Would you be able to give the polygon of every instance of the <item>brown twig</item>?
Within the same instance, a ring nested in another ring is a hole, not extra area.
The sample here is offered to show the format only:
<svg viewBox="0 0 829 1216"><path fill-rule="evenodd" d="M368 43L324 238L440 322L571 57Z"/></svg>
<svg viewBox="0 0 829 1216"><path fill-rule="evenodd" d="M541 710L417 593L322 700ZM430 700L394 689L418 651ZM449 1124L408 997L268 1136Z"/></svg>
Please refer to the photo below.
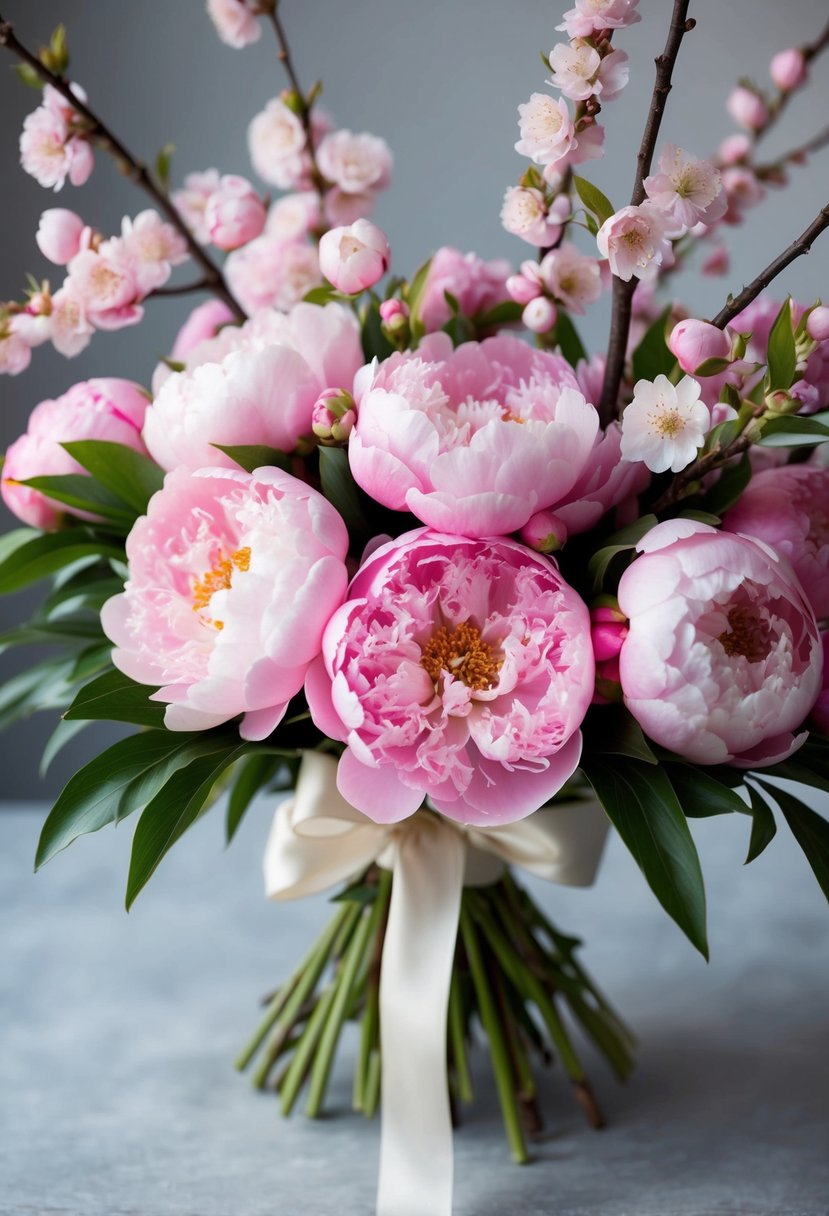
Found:
<svg viewBox="0 0 829 1216"><path fill-rule="evenodd" d="M770 180L774 184L774 174L787 164L801 164L811 155L822 150L829 144L829 125L810 139L782 154L774 160L755 166L754 171L757 177L762 181Z"/></svg>
<svg viewBox="0 0 829 1216"><path fill-rule="evenodd" d="M237 318L244 321L246 315L230 291L219 268L194 238L167 194L156 182L145 164L135 157L124 144L85 103L74 94L67 79L51 71L17 39L11 24L0 16L0 44L33 70L46 83L60 93L84 121L88 137L105 147L115 159L126 176L148 195L186 242L189 254L201 268L204 275L201 286L222 298Z"/></svg>
<svg viewBox="0 0 829 1216"><path fill-rule="evenodd" d="M279 45L278 58L283 65L299 108L299 116L305 133L307 149L311 165L311 175L318 192L322 193L324 179L317 165L311 113L312 107L302 89L293 61L287 35L279 14L279 0L274 0L265 10L265 14L272 25Z"/></svg>
<svg viewBox="0 0 829 1216"><path fill-rule="evenodd" d="M669 32L664 50L656 59L656 78L647 119L637 159L636 171L630 205L639 206L645 198L644 179L649 173L667 98L672 86L672 75L684 34L694 28L695 22L686 16L690 0L675 0ZM622 379L632 311L632 298L637 282L632 278L626 282L614 276L612 315L604 379L599 408L601 422L605 427L616 415L619 389Z"/></svg>
<svg viewBox="0 0 829 1216"><path fill-rule="evenodd" d="M777 121L791 99L807 81L805 77L801 84L792 89L779 91L777 96L771 104L767 107L768 117L765 123L753 133L753 144L757 144L761 138L765 137ZM829 21L821 33L814 41L799 48L807 64L811 62L829 46Z"/></svg>

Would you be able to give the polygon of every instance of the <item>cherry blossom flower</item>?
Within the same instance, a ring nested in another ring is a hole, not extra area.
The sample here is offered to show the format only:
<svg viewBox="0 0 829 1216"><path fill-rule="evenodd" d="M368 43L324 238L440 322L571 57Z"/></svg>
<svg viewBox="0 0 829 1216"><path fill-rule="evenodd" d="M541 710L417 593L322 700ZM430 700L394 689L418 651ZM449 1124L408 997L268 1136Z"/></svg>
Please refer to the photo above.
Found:
<svg viewBox="0 0 829 1216"><path fill-rule="evenodd" d="M593 33L605 29L624 28L637 22L641 19L636 10L638 0L575 0L575 7L564 14L563 23L555 28L566 33L571 38L590 37Z"/></svg>
<svg viewBox="0 0 829 1216"><path fill-rule="evenodd" d="M52 305L50 317L50 339L56 351L67 358L75 357L89 345L94 328L88 319L82 302L68 287L62 287L52 298Z"/></svg>
<svg viewBox="0 0 829 1216"><path fill-rule="evenodd" d="M661 265L668 263L671 256L670 236L679 235L674 221L667 217L650 203L646 202L638 206L625 206L604 221L596 237L600 253L608 259L612 273L626 282L634 276L645 280L655 278Z"/></svg>
<svg viewBox="0 0 829 1216"><path fill-rule="evenodd" d="M555 324L557 319L557 310L554 303L549 298L539 295L527 303L522 314L522 324L534 334L543 334L549 332Z"/></svg>
<svg viewBox="0 0 829 1216"><path fill-rule="evenodd" d="M302 239L321 225L322 218L319 194L315 191L303 191L284 195L273 202L268 211L265 226L265 233L281 241L292 241Z"/></svg>
<svg viewBox="0 0 829 1216"><path fill-rule="evenodd" d="M183 237L170 223L163 221L156 211L149 209L139 213L135 218L125 217L122 221L122 236L103 243L99 248L99 254L110 262L129 267L133 274L138 293L142 297L166 283L174 266L184 263L189 255L186 242Z"/></svg>
<svg viewBox="0 0 829 1216"><path fill-rule="evenodd" d="M128 260L117 258L117 248L110 251L116 256L108 257L102 247L102 251L82 250L69 265L69 273L64 285L66 290L79 304L87 321L97 329L113 330L139 322L143 315L143 309L138 302L140 295L134 269Z"/></svg>
<svg viewBox="0 0 829 1216"><path fill-rule="evenodd" d="M623 413L621 451L624 460L641 461L653 472L679 472L694 460L712 423L709 408L700 399L700 384L690 376L685 376L675 387L665 375L658 375L654 381L639 380L634 387L634 397Z"/></svg>
<svg viewBox="0 0 829 1216"><path fill-rule="evenodd" d="M670 350L675 356L683 371L692 374L707 361L714 358L728 359L731 351L731 338L730 334L705 321L690 318L678 322L672 330L667 343Z"/></svg>
<svg viewBox="0 0 829 1216"><path fill-rule="evenodd" d="M225 276L232 292L249 316L268 308L288 309L301 300L313 288L322 284L318 253L315 247L302 241L284 241L264 234L229 255L225 265Z"/></svg>
<svg viewBox="0 0 829 1216"><path fill-rule="evenodd" d="M42 212L36 236L36 241L41 252L48 260L57 265L66 265L80 251L83 235L87 228L82 218L70 210L59 208L53 208Z"/></svg>
<svg viewBox="0 0 829 1216"><path fill-rule="evenodd" d="M204 171L190 173L184 178L184 187L172 193L172 200L178 212L198 242L204 244L208 243L210 238L209 230L205 220L205 213L208 201L219 185L220 175L218 169L209 169Z"/></svg>
<svg viewBox="0 0 829 1216"><path fill-rule="evenodd" d="M324 633L322 655L310 668L305 689L314 722L325 734L348 744L338 767L337 784L345 799L377 822L394 822L415 813L427 795L432 806L457 822L491 825L521 819L539 808L560 789L580 761L580 726L593 692L594 667L587 608L549 560L507 539L469 540L419 529L382 546L369 557L351 584L345 604L334 614Z"/></svg>
<svg viewBox="0 0 829 1216"><path fill-rule="evenodd" d="M309 167L306 149L306 134L301 120L281 98L274 98L252 120L248 129L248 145L252 163L259 176L269 184L285 190L292 190L300 186L306 176Z"/></svg>
<svg viewBox="0 0 829 1216"><path fill-rule="evenodd" d="M22 168L37 180L40 185L59 191L68 179L75 186L83 185L88 179L94 166L94 157L91 145L84 135L72 131L70 124L77 115L69 103L50 84L44 88L42 105L25 118L20 139L20 155ZM86 97L78 86L72 86L80 101Z"/></svg>
<svg viewBox="0 0 829 1216"><path fill-rule="evenodd" d="M804 83L808 74L808 64L802 51L798 48L790 48L777 53L772 58L769 70L772 79L777 88L784 92L788 92Z"/></svg>
<svg viewBox="0 0 829 1216"><path fill-rule="evenodd" d="M218 248L228 251L236 249L259 236L265 227L267 209L249 181L239 175L224 175L206 205L204 218L210 241Z"/></svg>
<svg viewBox="0 0 829 1216"><path fill-rule="evenodd" d="M244 0L207 0L207 11L222 41L235 49L241 49L256 42L261 37L261 27L253 7Z"/></svg>
<svg viewBox="0 0 829 1216"><path fill-rule="evenodd" d="M507 188L501 212L501 220L505 230L535 246L542 247L553 245L560 237L563 224L572 212L568 195L558 195L549 206L542 191L532 188L518 186Z"/></svg>
<svg viewBox="0 0 829 1216"><path fill-rule="evenodd" d="M549 83L558 88L571 100L582 101L593 95L601 95L603 102L615 98L627 84L629 78L628 57L624 51L613 51L603 57L588 43L559 43L550 52L549 59L552 75Z"/></svg>
<svg viewBox="0 0 829 1216"><path fill-rule="evenodd" d="M689 228L700 222L710 225L722 217L726 210L727 200L720 173L710 161L700 159L669 143L662 151L659 161L659 173L648 176L643 183L648 196L656 206L674 218L679 224Z"/></svg>
<svg viewBox="0 0 829 1216"><path fill-rule="evenodd" d="M740 85L735 88L728 97L726 106L730 115L738 125L751 130L758 130L764 126L768 120L768 111L761 95L753 89Z"/></svg>
<svg viewBox="0 0 829 1216"><path fill-rule="evenodd" d="M317 149L317 164L323 176L346 194L366 194L388 188L391 181L393 158L389 146L382 138L366 133L355 134L349 130L339 130L324 136Z"/></svg>
<svg viewBox="0 0 829 1216"><path fill-rule="evenodd" d="M577 315L583 315L589 305L599 298L605 287L602 271L603 264L599 260L582 255L574 245L566 243L546 254L539 267L540 277L550 294L569 311Z"/></svg>
<svg viewBox="0 0 829 1216"><path fill-rule="evenodd" d="M562 159L576 143L573 121L565 101L561 98L555 99L546 94L533 93L529 101L518 107L520 118L519 125L521 138L515 145L516 151L540 165L550 165Z"/></svg>
<svg viewBox="0 0 829 1216"><path fill-rule="evenodd" d="M21 374L31 363L31 346L14 329L10 321L0 324L0 374L13 375Z"/></svg>

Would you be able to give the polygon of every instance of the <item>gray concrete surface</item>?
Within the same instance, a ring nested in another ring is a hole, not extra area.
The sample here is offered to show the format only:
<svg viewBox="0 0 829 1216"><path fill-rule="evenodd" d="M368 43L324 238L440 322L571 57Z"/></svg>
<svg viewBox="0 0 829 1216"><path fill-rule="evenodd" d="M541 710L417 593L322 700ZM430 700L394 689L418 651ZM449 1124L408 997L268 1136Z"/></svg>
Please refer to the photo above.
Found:
<svg viewBox="0 0 829 1216"><path fill-rule="evenodd" d="M348 1111L353 1040L344 1043L333 1080L329 1118L281 1120L272 1097L253 1093L229 1063L255 1022L257 997L284 973L330 914L324 898L286 906L268 905L261 896L260 860L271 808L255 806L232 848L223 854L220 815L215 809L175 848L127 918L121 909L131 826L85 838L33 878L31 864L41 813L9 807L0 817L0 1214L8 1216L369 1216L373 1209L379 1127ZM706 967L659 909L618 840L612 838L597 887L587 892L532 885L559 925L586 937L585 960L641 1036L640 1065L627 1087L618 1086L595 1059L590 1073L611 1122L606 1132L588 1132L555 1070L544 1082L549 1131L524 1169L510 1164L483 1056L477 1059L479 1103L456 1136L456 1216L823 1216L829 1211L827 1026L829 943L825 902L784 826L764 857L743 869L748 824L720 819L695 824L709 890L712 962Z"/></svg>

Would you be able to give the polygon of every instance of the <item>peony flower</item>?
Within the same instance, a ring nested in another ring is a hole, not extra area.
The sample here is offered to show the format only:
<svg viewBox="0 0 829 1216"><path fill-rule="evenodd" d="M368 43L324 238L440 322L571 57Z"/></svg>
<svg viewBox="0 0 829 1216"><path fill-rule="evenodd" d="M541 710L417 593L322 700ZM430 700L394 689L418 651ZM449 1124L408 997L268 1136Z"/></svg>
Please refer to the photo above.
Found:
<svg viewBox="0 0 829 1216"><path fill-rule="evenodd" d="M349 130L339 130L324 136L317 149L317 164L323 176L346 194L366 195L371 192L386 189L390 185L393 163L392 153L386 141L379 137L366 133L355 134Z"/></svg>
<svg viewBox="0 0 829 1216"><path fill-rule="evenodd" d="M540 165L553 165L566 156L576 141L573 121L566 103L563 98L555 99L546 94L533 93L528 102L518 106L521 139L515 144L516 151Z"/></svg>
<svg viewBox="0 0 829 1216"><path fill-rule="evenodd" d="M235 49L241 49L256 42L261 37L261 28L254 9L244 0L207 0L207 11L222 41Z"/></svg>
<svg viewBox="0 0 829 1216"><path fill-rule="evenodd" d="M550 562L515 542L503 539L473 540L418 529L382 546L367 560L349 587L349 597L325 629L322 655L310 668L305 690L315 723L325 734L349 744L339 763L337 785L346 800L378 822L393 822L414 814L426 796L438 811L460 822L489 826L520 819L538 809L559 790L578 765L581 747L579 728L592 695L594 670L587 608Z"/></svg>
<svg viewBox="0 0 829 1216"><path fill-rule="evenodd" d="M670 237L678 235L675 222L658 210L649 202L636 206L625 206L607 219L600 228L596 238L599 252L608 259L612 273L626 282L634 276L644 280L655 278L661 265L667 264L671 254Z"/></svg>
<svg viewBox="0 0 829 1216"><path fill-rule="evenodd" d="M212 297L194 309L177 333L169 358L170 363L186 363L188 356L198 347L215 337L220 329L235 322L235 317L229 307L220 299ZM152 388L154 396L158 394L162 385L174 373L167 363L163 362L158 364L153 375Z"/></svg>
<svg viewBox="0 0 829 1216"><path fill-rule="evenodd" d="M148 401L144 391L137 385L125 380L104 378L76 384L58 399L42 401L31 413L26 433L16 440L8 449L0 483L0 491L8 508L27 524L45 531L56 531L67 514L91 521L97 517L56 502L33 488L20 484L30 478L51 475L86 474L86 470L60 445L67 442L92 439L119 443L142 453L146 452L140 433Z"/></svg>
<svg viewBox="0 0 829 1216"><path fill-rule="evenodd" d="M662 151L659 161L659 172L644 179L644 189L654 205L671 217L680 225L690 229L700 222L710 225L724 215L728 203L720 173L710 161L700 159L669 143Z"/></svg>
<svg viewBox="0 0 829 1216"><path fill-rule="evenodd" d="M690 318L678 322L672 329L667 345L676 358L683 371L692 374L707 361L713 358L729 359L731 350L731 339L728 333L705 321Z"/></svg>
<svg viewBox="0 0 829 1216"><path fill-rule="evenodd" d="M797 575L818 619L829 619L829 469L798 463L755 473L739 500L723 517L723 527L728 531L757 537L787 559Z"/></svg>
<svg viewBox="0 0 829 1216"><path fill-rule="evenodd" d="M348 295L357 294L373 286L382 278L389 266L390 252L388 240L384 232L367 219L359 219L350 225L331 229L321 237L319 247L319 260L321 273L340 291Z"/></svg>
<svg viewBox="0 0 829 1216"><path fill-rule="evenodd" d="M300 185L307 174L309 165L306 148L306 134L301 120L285 103L280 97L268 102L264 110L254 117L248 128L248 144L250 157L256 171L265 182L284 190L294 190Z"/></svg>
<svg viewBox="0 0 829 1216"><path fill-rule="evenodd" d="M208 201L219 185L220 175L218 169L210 169L205 171L190 173L185 177L183 188L173 192L171 198L177 210L197 241L202 244L208 243L210 237L205 218L205 214Z"/></svg>
<svg viewBox="0 0 829 1216"><path fill-rule="evenodd" d="M549 207L543 193L537 189L519 186L507 188L500 215L503 227L510 233L533 245L541 247L554 245L560 236L563 224L572 212L568 195L558 195Z"/></svg>
<svg viewBox="0 0 829 1216"><path fill-rule="evenodd" d="M820 637L814 615L788 565L759 541L719 531L705 524L679 518L656 526L637 546L641 555L623 575L618 592L620 608L629 619L630 631L619 656L621 680L626 705L650 739L697 764L731 763L748 768L761 767L785 758L805 740L805 733L795 736L820 693L822 662Z"/></svg>
<svg viewBox="0 0 829 1216"><path fill-rule="evenodd" d="M790 48L777 53L773 57L770 64L770 75L777 88L784 92L788 92L804 83L808 74L808 64L803 52L798 48Z"/></svg>
<svg viewBox="0 0 829 1216"><path fill-rule="evenodd" d="M265 227L267 209L249 181L239 175L224 175L208 200L205 209L204 220L211 242L218 248L228 251L238 248L259 236Z"/></svg>
<svg viewBox="0 0 829 1216"><path fill-rule="evenodd" d="M555 29L566 32L569 38L590 37L593 33L606 29L622 28L638 22L641 18L635 11L639 0L575 0L575 7L564 14L563 23Z"/></svg>
<svg viewBox="0 0 829 1216"><path fill-rule="evenodd" d="M229 255L225 264L225 274L230 290L249 316L264 309L289 309L323 281L319 266L319 256L316 247L301 241L283 241L264 234Z"/></svg>
<svg viewBox="0 0 829 1216"><path fill-rule="evenodd" d="M829 631L825 631L821 634L823 658L823 682L822 689L812 710L809 720L809 724L814 730L825 738L829 738Z"/></svg>
<svg viewBox="0 0 829 1216"><path fill-rule="evenodd" d="M170 223L163 221L155 210L149 209L140 213L133 219L126 217L122 220L122 236L102 243L98 252L109 261L129 268L133 275L138 293L142 297L166 283L174 266L181 264L189 257L187 244L182 236Z"/></svg>
<svg viewBox="0 0 829 1216"><path fill-rule="evenodd" d="M740 85L733 89L726 102L726 107L730 115L737 125L750 130L756 131L762 128L768 120L768 111L762 96L753 89Z"/></svg>
<svg viewBox="0 0 829 1216"><path fill-rule="evenodd" d="M687 467L695 458L711 425L711 416L708 408L700 399L700 384L687 374L675 387L665 375L658 375L654 381L639 380L634 387L634 396L622 415L621 455L624 460L641 461L653 472L663 472L669 469L675 473Z"/></svg>
<svg viewBox="0 0 829 1216"><path fill-rule="evenodd" d="M589 461L598 431L598 414L577 389L571 369L562 357L536 350L509 334L453 348L448 335L435 334L422 341L417 352L398 353L366 372L356 386L358 420L349 444L349 460L355 480L376 500L395 510L409 510L430 527L471 536L489 536L516 531L535 513L564 499Z"/></svg>
<svg viewBox="0 0 829 1216"><path fill-rule="evenodd" d="M581 533L595 526L608 511L631 501L646 488L650 481L648 470L643 463L623 459L621 448L622 429L618 422L612 422L604 432L600 431L589 459L572 487L556 507L556 515L570 534ZM587 378L579 371L579 380Z"/></svg>
<svg viewBox="0 0 829 1216"><path fill-rule="evenodd" d="M349 388L363 360L358 323L350 310L334 302L323 307L302 303L286 314L263 312L240 327L229 326L191 351L186 372L172 374L162 385L147 413L143 437L153 458L166 470L182 466L195 469L205 466L236 467L233 460L214 446L263 445L291 452L301 436L311 434L313 407L324 388Z"/></svg>
<svg viewBox="0 0 829 1216"><path fill-rule="evenodd" d="M334 508L317 491L278 469L268 467L252 474L226 469L174 470L150 501L146 515L137 521L126 541L130 576L123 593L107 601L100 614L104 631L114 643L113 663L133 680L160 687L153 699L168 703L164 723L169 730L206 730L244 713L239 732L248 740L267 737L284 715L289 699L301 689L309 663L319 654L324 627L342 599L348 581L344 561L348 544L347 530Z"/></svg>
<svg viewBox="0 0 829 1216"><path fill-rule="evenodd" d="M500 303L510 298L505 284L511 273L510 263L502 259L484 261L473 253L462 254L457 248L445 246L438 249L432 258L419 307L419 318L429 333L438 330L450 320L452 311L446 299L447 292L458 301L460 311L466 318L479 319Z"/></svg>
<svg viewBox="0 0 829 1216"><path fill-rule="evenodd" d="M603 264L596 259L581 255L574 245L564 244L546 254L539 267L541 280L551 295L569 311L577 315L583 315L589 305L595 302L603 292L605 286L602 273Z"/></svg>
<svg viewBox="0 0 829 1216"><path fill-rule="evenodd" d="M81 217L70 210L59 208L45 210L41 215L36 237L37 244L42 254L50 261L57 265L66 265L80 251L82 236L87 227Z"/></svg>
<svg viewBox="0 0 829 1216"><path fill-rule="evenodd" d="M603 101L612 100L625 87L629 78L628 57L624 51L612 51L603 57L588 43L556 44L550 54L549 59L552 75L549 83L558 88L571 100L583 101L594 95L601 95Z"/></svg>

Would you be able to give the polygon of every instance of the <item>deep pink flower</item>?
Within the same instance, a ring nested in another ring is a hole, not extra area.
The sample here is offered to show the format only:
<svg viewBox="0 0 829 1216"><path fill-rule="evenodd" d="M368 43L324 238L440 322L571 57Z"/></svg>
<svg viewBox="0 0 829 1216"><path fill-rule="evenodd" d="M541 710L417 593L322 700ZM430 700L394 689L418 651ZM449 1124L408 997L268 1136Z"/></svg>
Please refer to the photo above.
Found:
<svg viewBox="0 0 829 1216"><path fill-rule="evenodd" d="M123 593L107 601L100 614L104 631L115 644L113 663L139 683L161 686L154 698L168 703L164 722L170 730L205 730L244 713L240 731L245 739L265 738L281 720L289 700L301 688L309 664L320 651L323 629L344 595L347 579L344 559L348 544L347 530L335 509L312 488L276 468L265 468L251 474L226 469L174 470L150 502L147 514L136 522L126 542L130 576Z"/></svg>
<svg viewBox="0 0 829 1216"><path fill-rule="evenodd" d="M581 744L579 728L592 695L594 670L587 608L550 561L509 540L476 541L419 529L384 545L367 560L351 584L348 599L325 628L322 655L310 669L305 689L315 723L327 734L348 744L338 769L338 788L349 802L378 822L393 822L414 813L427 795L436 810L460 822L490 825L521 819L540 807L560 789L579 763Z"/></svg>
<svg viewBox="0 0 829 1216"><path fill-rule="evenodd" d="M821 692L812 710L809 721L811 727L824 737L829 738L829 631L825 631L821 634L823 655L823 684Z"/></svg>
<svg viewBox="0 0 829 1216"><path fill-rule="evenodd" d="M480 318L498 304L510 298L505 284L512 271L510 263L503 259L484 261L472 252L465 254L452 247L446 246L438 249L432 258L419 308L419 317L428 332L438 330L450 320L452 312L446 298L447 292L457 300L461 313L470 318Z"/></svg>
<svg viewBox="0 0 829 1216"><path fill-rule="evenodd" d="M792 753L805 740L805 733L797 734L820 692L822 663L820 636L814 614L788 564L758 540L723 532L695 521L679 519L658 525L638 544L641 555L622 576L618 595L620 608L630 620L630 631L620 653L620 676L626 704L647 735L657 743L698 764L732 763L746 768L770 765Z"/></svg>

